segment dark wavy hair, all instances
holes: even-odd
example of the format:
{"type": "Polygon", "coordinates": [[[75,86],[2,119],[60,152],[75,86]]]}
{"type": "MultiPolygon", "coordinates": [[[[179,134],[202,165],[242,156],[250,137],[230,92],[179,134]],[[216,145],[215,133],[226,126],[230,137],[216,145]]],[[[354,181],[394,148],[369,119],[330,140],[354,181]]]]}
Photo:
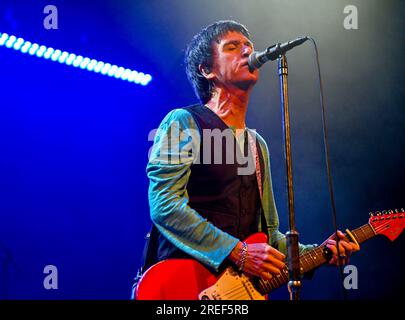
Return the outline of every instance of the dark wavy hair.
{"type": "Polygon", "coordinates": [[[250,34],[245,26],[235,21],[229,20],[220,20],[206,27],[193,37],[186,50],[185,57],[186,74],[199,100],[204,104],[211,98],[212,90],[212,82],[207,80],[199,70],[199,64],[203,65],[206,70],[210,71],[213,63],[213,53],[212,46],[215,40],[218,44],[221,38],[229,32],[234,31],[241,33],[250,40],[250,34]]]}

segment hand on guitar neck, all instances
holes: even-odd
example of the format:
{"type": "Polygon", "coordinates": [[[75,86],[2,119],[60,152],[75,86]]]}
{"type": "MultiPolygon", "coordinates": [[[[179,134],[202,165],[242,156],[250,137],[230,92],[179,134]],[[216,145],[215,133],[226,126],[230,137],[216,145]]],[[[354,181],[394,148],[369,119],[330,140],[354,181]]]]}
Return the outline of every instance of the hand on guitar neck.
{"type": "Polygon", "coordinates": [[[323,242],[321,246],[326,246],[332,253],[332,257],[329,261],[329,264],[332,265],[348,264],[350,257],[352,253],[360,250],[360,247],[358,243],[350,242],[345,235],[338,229],[339,245],[339,253],[337,247],[336,234],[334,233],[327,239],[323,242]]]}
{"type": "Polygon", "coordinates": [[[240,268],[241,268],[240,262],[243,255],[245,255],[241,272],[242,271],[247,274],[261,277],[266,280],[270,280],[275,276],[280,274],[282,269],[285,268],[285,255],[276,249],[265,243],[255,243],[245,244],[247,247],[247,252],[243,253],[243,249],[244,243],[239,242],[231,252],[228,258],[240,268]]]}
{"type": "MultiPolygon", "coordinates": [[[[271,280],[275,276],[279,275],[282,269],[286,267],[285,262],[285,255],[276,249],[265,243],[255,243],[245,244],[240,241],[231,252],[228,258],[233,262],[246,274],[260,277],[266,280],[271,280]],[[246,245],[246,251],[244,254],[243,249],[244,245],[246,245]],[[243,266],[241,266],[241,260],[243,260],[243,266]]],[[[321,246],[326,246],[331,252],[332,256],[328,263],[331,265],[347,264],[352,253],[361,249],[358,243],[350,242],[348,238],[340,231],[338,231],[339,241],[339,251],[337,248],[336,236],[334,232],[328,239],[323,242],[321,246]]]]}

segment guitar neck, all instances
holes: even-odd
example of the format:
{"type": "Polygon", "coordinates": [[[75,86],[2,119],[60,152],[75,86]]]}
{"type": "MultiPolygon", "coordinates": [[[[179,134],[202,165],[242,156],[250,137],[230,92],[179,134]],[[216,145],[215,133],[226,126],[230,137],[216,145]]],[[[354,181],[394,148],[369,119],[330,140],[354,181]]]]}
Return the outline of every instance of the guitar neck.
{"type": "MultiPolygon", "coordinates": [[[[328,257],[329,255],[328,251],[325,246],[321,246],[310,250],[300,256],[300,268],[301,274],[305,273],[312,270],[329,261],[328,257]]],[[[265,280],[259,279],[257,285],[258,289],[263,293],[261,294],[266,294],[275,289],[283,285],[288,283],[289,279],[289,274],[288,269],[286,266],[281,272],[281,274],[272,278],[271,280],[265,280]]],[[[370,224],[366,224],[349,232],[352,234],[359,244],[377,235],[370,224]]],[[[349,242],[351,240],[346,233],[344,240],[349,242]]]]}

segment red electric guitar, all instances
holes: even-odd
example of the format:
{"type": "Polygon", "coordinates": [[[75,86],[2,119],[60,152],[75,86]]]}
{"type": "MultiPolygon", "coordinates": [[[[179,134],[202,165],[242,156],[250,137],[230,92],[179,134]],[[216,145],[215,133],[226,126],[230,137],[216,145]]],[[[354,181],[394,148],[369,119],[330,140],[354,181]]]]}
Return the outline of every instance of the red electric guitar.
{"type": "MultiPolygon", "coordinates": [[[[254,300],[265,300],[268,293],[284,284],[288,283],[289,279],[287,267],[283,269],[280,275],[273,278],[269,281],[256,277],[249,277],[238,271],[233,267],[229,266],[219,274],[214,274],[197,261],[190,259],[170,259],[159,262],[147,270],[139,282],[135,290],[135,296],[137,300],[254,300]]],[[[352,231],[346,229],[346,241],[361,243],[377,235],[384,235],[393,241],[401,234],[405,225],[405,211],[400,210],[371,214],[368,223],[352,231]]],[[[328,250],[323,247],[317,247],[300,256],[301,273],[305,273],[327,262],[328,258],[328,250]]],[[[256,233],[246,239],[246,243],[260,243],[267,242],[267,236],[263,233],[256,233]]]]}

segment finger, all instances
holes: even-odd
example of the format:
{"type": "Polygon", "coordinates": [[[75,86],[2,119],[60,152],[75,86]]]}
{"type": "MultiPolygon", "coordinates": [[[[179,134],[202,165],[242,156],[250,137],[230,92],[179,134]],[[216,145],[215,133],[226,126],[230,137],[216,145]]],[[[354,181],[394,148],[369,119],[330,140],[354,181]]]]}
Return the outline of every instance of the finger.
{"type": "Polygon", "coordinates": [[[339,242],[339,251],[338,251],[340,255],[346,256],[344,255],[346,255],[344,245],[343,247],[342,242],[339,242]]]}
{"type": "Polygon", "coordinates": [[[360,245],[357,243],[351,243],[352,245],[352,251],[355,252],[360,250],[360,245]]]}
{"type": "Polygon", "coordinates": [[[267,272],[273,275],[276,275],[281,274],[281,269],[280,269],[269,263],[265,263],[264,265],[263,263],[263,267],[265,270],[265,272],[267,272]]]}
{"type": "Polygon", "coordinates": [[[258,276],[261,276],[264,280],[268,280],[268,281],[272,279],[273,277],[271,273],[267,272],[263,272],[258,276]]]}
{"type": "Polygon", "coordinates": [[[346,256],[350,256],[352,254],[353,248],[352,244],[348,243],[344,241],[341,242],[341,243],[344,248],[344,253],[346,256]]]}
{"type": "Polygon", "coordinates": [[[342,241],[339,241],[339,252],[337,249],[337,244],[335,240],[328,240],[328,248],[332,250],[334,256],[335,255],[345,255],[345,251],[343,246],[342,245],[342,241]]]}
{"type": "Polygon", "coordinates": [[[285,255],[276,249],[270,246],[267,246],[265,252],[273,256],[279,260],[285,261],[285,255]]]}
{"type": "Polygon", "coordinates": [[[342,233],[339,229],[338,232],[337,231],[339,239],[344,239],[346,237],[344,233],[342,233]]]}
{"type": "Polygon", "coordinates": [[[276,267],[280,269],[284,268],[286,266],[284,260],[280,260],[271,255],[267,255],[267,257],[265,259],[266,262],[268,262],[276,267]]]}
{"type": "Polygon", "coordinates": [[[337,252],[336,245],[335,243],[327,243],[327,245],[326,245],[329,250],[331,251],[333,256],[337,256],[337,252]]]}
{"type": "Polygon", "coordinates": [[[280,270],[284,268],[286,266],[284,262],[275,258],[272,256],[268,255],[264,262],[267,265],[271,265],[280,270]]]}
{"type": "Polygon", "coordinates": [[[337,256],[333,256],[329,261],[329,264],[332,265],[336,265],[337,263],[337,256]]]}

